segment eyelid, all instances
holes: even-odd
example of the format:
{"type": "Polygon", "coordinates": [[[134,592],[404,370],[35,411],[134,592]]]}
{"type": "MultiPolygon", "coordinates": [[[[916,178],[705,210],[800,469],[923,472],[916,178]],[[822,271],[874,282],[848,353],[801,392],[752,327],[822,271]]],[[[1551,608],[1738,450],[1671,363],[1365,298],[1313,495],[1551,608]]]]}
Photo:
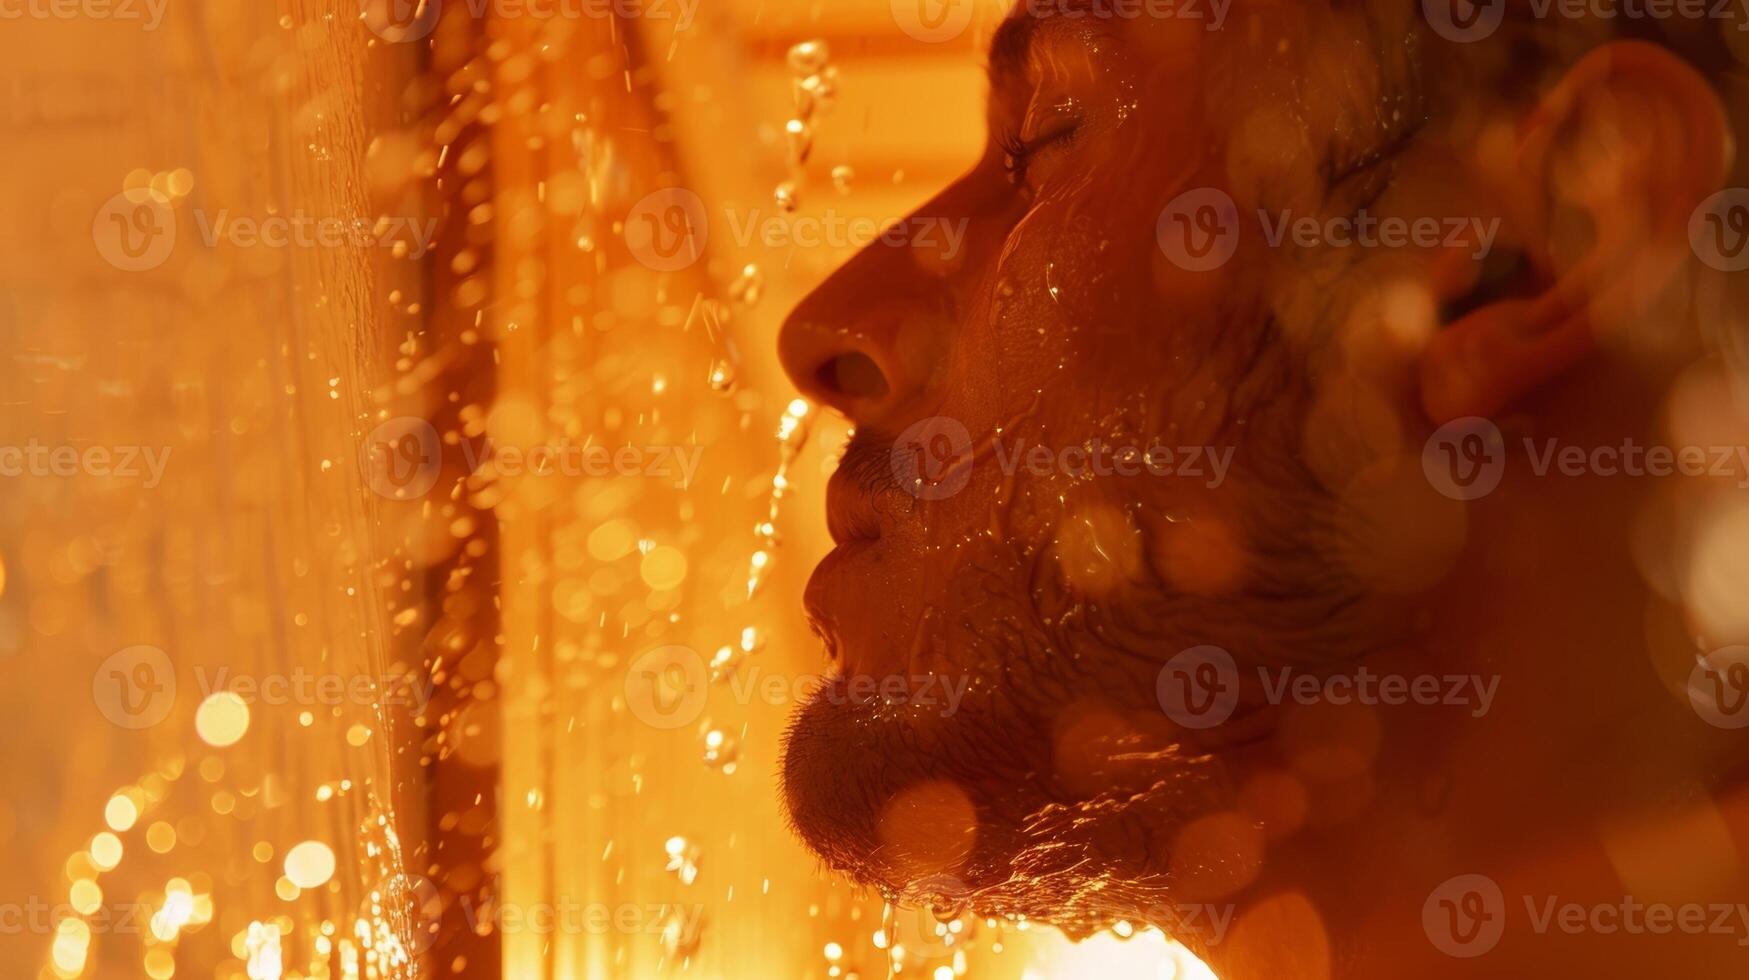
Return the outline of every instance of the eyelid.
{"type": "Polygon", "coordinates": [[[1083,114],[1077,101],[1072,97],[1066,96],[1055,99],[1044,98],[1045,94],[1042,86],[1035,94],[1027,109],[1018,134],[1023,142],[1030,145],[1036,142],[1056,138],[1064,129],[1071,129],[1080,124],[1083,114]]]}

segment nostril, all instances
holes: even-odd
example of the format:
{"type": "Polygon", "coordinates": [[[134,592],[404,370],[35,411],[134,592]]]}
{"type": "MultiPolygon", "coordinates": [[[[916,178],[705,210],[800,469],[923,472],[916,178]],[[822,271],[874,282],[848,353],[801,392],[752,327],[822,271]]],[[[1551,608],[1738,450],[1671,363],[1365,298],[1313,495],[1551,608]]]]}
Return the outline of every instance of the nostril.
{"type": "Polygon", "coordinates": [[[816,381],[827,391],[846,398],[867,399],[883,397],[889,390],[887,380],[879,367],[872,358],[859,352],[850,352],[835,356],[819,366],[815,373],[816,381]]]}

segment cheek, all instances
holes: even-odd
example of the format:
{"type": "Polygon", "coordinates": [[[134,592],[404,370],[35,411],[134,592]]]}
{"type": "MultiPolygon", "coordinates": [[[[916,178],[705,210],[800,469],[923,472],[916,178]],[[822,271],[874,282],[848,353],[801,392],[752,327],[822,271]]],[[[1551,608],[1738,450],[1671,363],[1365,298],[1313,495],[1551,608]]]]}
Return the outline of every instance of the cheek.
{"type": "Polygon", "coordinates": [[[1044,416],[1058,416],[1063,406],[1083,408],[1110,401],[1110,394],[1134,386],[1163,367],[1153,353],[1160,328],[1151,315],[1151,237],[1141,234],[1104,202],[1086,196],[1060,196],[1042,201],[1012,229],[992,266],[979,308],[967,311],[968,328],[962,348],[964,376],[1003,394],[1009,414],[1038,408],[1044,416]]]}

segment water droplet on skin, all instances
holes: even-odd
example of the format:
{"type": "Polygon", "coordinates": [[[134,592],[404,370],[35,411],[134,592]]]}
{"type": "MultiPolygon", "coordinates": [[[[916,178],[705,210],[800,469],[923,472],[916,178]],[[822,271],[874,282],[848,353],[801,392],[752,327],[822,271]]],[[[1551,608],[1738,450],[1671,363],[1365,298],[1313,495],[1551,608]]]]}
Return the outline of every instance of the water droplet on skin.
{"type": "Polygon", "coordinates": [[[963,896],[953,896],[942,894],[930,896],[928,902],[930,912],[939,924],[948,925],[960,917],[964,910],[966,903],[963,896]]]}
{"type": "Polygon", "coordinates": [[[831,170],[831,179],[836,190],[842,194],[849,194],[850,186],[854,178],[854,169],[847,165],[838,165],[831,170]]]}
{"type": "Polygon", "coordinates": [[[794,183],[790,181],[784,181],[777,186],[774,193],[774,201],[779,208],[786,213],[793,213],[798,207],[797,189],[794,183]]]}

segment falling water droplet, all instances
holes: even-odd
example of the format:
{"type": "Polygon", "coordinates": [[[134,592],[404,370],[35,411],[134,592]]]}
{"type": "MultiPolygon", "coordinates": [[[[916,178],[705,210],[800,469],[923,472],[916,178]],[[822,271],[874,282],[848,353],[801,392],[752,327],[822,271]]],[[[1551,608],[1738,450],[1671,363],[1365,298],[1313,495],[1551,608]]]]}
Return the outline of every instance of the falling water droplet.
{"type": "Polygon", "coordinates": [[[667,856],[665,869],[675,874],[682,884],[691,885],[698,878],[701,850],[682,836],[672,836],[665,842],[664,849],[667,856]]]}
{"type": "Polygon", "coordinates": [[[709,768],[720,771],[726,775],[732,775],[736,769],[740,745],[738,739],[718,728],[709,728],[702,737],[704,764],[709,768]]]}
{"type": "Polygon", "coordinates": [[[811,155],[813,143],[813,133],[811,127],[800,119],[790,119],[785,125],[791,166],[797,168],[805,166],[811,155]]]}
{"type": "MultiPolygon", "coordinates": [[[[774,474],[766,521],[760,525],[760,532],[775,528],[781,507],[781,502],[788,490],[791,470],[807,442],[816,416],[806,400],[797,398],[790,402],[781,418],[778,431],[779,447],[779,461],[777,470],[774,474]]],[[[763,539],[760,548],[755,551],[750,559],[747,598],[752,599],[762,585],[771,561],[771,553],[763,539]]],[[[762,537],[776,538],[772,529],[768,535],[762,533],[762,537]]]]}
{"type": "Polygon", "coordinates": [[[737,378],[737,374],[732,363],[727,360],[718,359],[712,362],[708,379],[711,390],[718,394],[731,394],[735,389],[737,378]]]}
{"type": "Polygon", "coordinates": [[[774,201],[779,208],[786,213],[793,213],[798,207],[797,190],[795,183],[791,181],[784,181],[777,186],[774,193],[774,201]]]}
{"type": "Polygon", "coordinates": [[[755,536],[760,548],[765,549],[775,548],[780,542],[780,537],[775,526],[770,520],[760,522],[755,528],[755,536]]]}
{"type": "Polygon", "coordinates": [[[825,40],[812,39],[794,44],[788,51],[787,60],[792,72],[800,78],[815,75],[825,68],[830,59],[829,50],[825,40]]]}
{"type": "Polygon", "coordinates": [[[729,292],[731,299],[742,302],[750,306],[757,303],[762,293],[763,275],[756,264],[749,263],[744,266],[740,273],[730,285],[729,292]]]}
{"type": "Polygon", "coordinates": [[[855,176],[853,168],[847,165],[838,165],[831,170],[831,179],[836,190],[842,194],[849,194],[850,186],[855,176]]]}
{"type": "Polygon", "coordinates": [[[889,897],[884,903],[880,928],[875,938],[875,946],[887,953],[887,976],[890,980],[897,974],[897,966],[894,949],[897,944],[897,910],[895,902],[889,897]]]}
{"type": "Polygon", "coordinates": [[[702,917],[688,914],[684,907],[678,904],[669,907],[661,922],[660,942],[665,955],[672,959],[687,959],[698,950],[702,933],[702,917]]]}
{"type": "Polygon", "coordinates": [[[711,660],[709,666],[712,682],[719,682],[729,677],[745,657],[745,652],[733,645],[725,644],[718,648],[711,660]]]}
{"type": "Polygon", "coordinates": [[[837,90],[838,71],[836,66],[828,65],[819,72],[801,79],[796,84],[797,113],[800,118],[811,119],[816,113],[823,115],[829,112],[834,102],[837,90]]]}

